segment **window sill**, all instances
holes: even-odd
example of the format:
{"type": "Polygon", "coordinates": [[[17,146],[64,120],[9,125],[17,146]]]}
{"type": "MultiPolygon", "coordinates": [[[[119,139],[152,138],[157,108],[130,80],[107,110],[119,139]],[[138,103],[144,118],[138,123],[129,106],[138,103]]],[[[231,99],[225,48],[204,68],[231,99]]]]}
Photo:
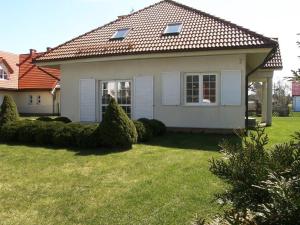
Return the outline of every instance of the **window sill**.
{"type": "Polygon", "coordinates": [[[183,104],[183,106],[192,107],[213,107],[220,106],[220,105],[216,103],[217,104],[190,104],[187,103],[183,104]]]}

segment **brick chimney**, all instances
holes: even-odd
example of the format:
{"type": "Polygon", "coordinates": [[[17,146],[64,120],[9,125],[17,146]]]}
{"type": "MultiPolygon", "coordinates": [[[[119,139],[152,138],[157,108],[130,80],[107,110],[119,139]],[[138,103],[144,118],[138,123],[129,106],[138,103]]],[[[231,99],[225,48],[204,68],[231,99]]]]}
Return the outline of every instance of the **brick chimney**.
{"type": "Polygon", "coordinates": [[[52,50],[52,48],[51,47],[47,47],[46,50],[48,52],[52,50]]]}
{"type": "Polygon", "coordinates": [[[36,54],[36,50],[34,49],[30,49],[29,52],[30,50],[30,55],[33,56],[36,54]]]}
{"type": "Polygon", "coordinates": [[[126,15],[121,15],[117,17],[119,18],[117,19],[122,19],[128,16],[126,15]]]}

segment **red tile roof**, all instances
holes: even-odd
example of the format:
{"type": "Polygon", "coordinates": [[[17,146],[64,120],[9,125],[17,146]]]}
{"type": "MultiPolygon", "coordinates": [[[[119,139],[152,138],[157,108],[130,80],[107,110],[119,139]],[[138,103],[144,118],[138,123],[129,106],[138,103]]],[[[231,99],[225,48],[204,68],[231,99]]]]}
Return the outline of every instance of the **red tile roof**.
{"type": "Polygon", "coordinates": [[[153,53],[173,52],[227,49],[268,48],[277,46],[277,41],[254,32],[232,23],[184,5],[178,3],[171,0],[165,0],[118,19],[101,27],[95,29],[69,41],[55,48],[36,59],[37,62],[48,61],[54,61],[83,58],[136,54],[153,53]],[[177,35],[162,35],[168,23],[182,22],[182,31],[177,35]],[[131,29],[125,39],[121,40],[110,40],[115,31],[123,28],[131,29]]]}
{"type": "Polygon", "coordinates": [[[43,67],[39,67],[32,63],[32,60],[36,58],[38,56],[42,54],[43,53],[37,53],[33,52],[32,54],[21,54],[19,57],[19,76],[18,89],[20,90],[37,89],[41,90],[46,89],[53,89],[59,81],[60,79],[60,70],[56,69],[43,67]]]}
{"type": "Polygon", "coordinates": [[[7,59],[5,59],[2,57],[0,57],[0,63],[3,63],[11,75],[11,73],[14,73],[14,70],[12,68],[6,60],[7,59]]]}
{"type": "Polygon", "coordinates": [[[278,46],[276,50],[275,55],[261,68],[266,69],[281,69],[283,68],[281,56],[279,45],[278,46]]]}
{"type": "Polygon", "coordinates": [[[2,59],[2,63],[0,61],[0,64],[5,64],[4,65],[7,69],[8,67],[9,77],[9,79],[7,80],[0,80],[0,90],[17,90],[18,86],[18,79],[19,69],[17,65],[19,62],[19,55],[7,52],[1,51],[0,52],[0,56],[2,59]],[[9,69],[10,66],[11,69],[9,69]]]}

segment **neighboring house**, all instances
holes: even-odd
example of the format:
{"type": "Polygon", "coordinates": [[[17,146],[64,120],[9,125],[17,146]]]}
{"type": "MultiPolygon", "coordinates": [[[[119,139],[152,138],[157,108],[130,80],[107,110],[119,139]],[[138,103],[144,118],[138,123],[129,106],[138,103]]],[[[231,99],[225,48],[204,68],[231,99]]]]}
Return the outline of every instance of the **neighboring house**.
{"type": "Polygon", "coordinates": [[[232,129],[245,128],[245,114],[247,107],[248,85],[245,84],[252,79],[264,82],[264,100],[263,113],[264,119],[270,126],[272,115],[272,82],[273,70],[282,68],[278,43],[276,39],[266,37],[232,23],[170,0],[165,0],[125,16],[120,17],[114,21],[71,40],[53,49],[36,59],[35,63],[40,66],[51,66],[61,69],[61,114],[70,118],[74,121],[101,121],[108,104],[109,95],[114,97],[132,119],[136,119],[144,117],[157,119],[163,121],[169,128],[197,128],[232,129]]]}
{"type": "Polygon", "coordinates": [[[300,83],[295,81],[293,82],[292,83],[292,90],[293,106],[293,111],[298,112],[300,112],[300,83]]]}
{"type": "Polygon", "coordinates": [[[23,54],[19,55],[6,52],[0,51],[0,103],[2,103],[4,95],[11,95],[14,99],[21,114],[59,114],[60,110],[60,89],[59,85],[60,75],[60,71],[57,69],[43,67],[39,67],[31,63],[33,59],[42,54],[43,53],[37,53],[35,50],[31,49],[29,54],[23,54]]]}

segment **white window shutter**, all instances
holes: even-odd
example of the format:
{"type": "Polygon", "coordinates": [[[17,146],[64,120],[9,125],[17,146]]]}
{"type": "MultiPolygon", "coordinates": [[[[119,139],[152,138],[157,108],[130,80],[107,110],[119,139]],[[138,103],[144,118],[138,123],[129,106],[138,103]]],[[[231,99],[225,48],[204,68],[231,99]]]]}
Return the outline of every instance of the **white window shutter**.
{"type": "Polygon", "coordinates": [[[162,104],[165,105],[180,105],[180,98],[181,100],[180,93],[180,86],[181,88],[180,81],[181,79],[180,72],[165,72],[161,74],[162,86],[162,104]]]}
{"type": "Polygon", "coordinates": [[[144,118],[153,119],[153,92],[154,94],[153,87],[153,76],[138,76],[134,78],[134,110],[133,114],[135,119],[144,118]]]}
{"type": "Polygon", "coordinates": [[[96,121],[96,97],[96,93],[95,80],[93,79],[80,79],[80,121],[85,122],[92,122],[96,121]]]}
{"type": "Polygon", "coordinates": [[[234,106],[237,105],[241,105],[242,94],[241,79],[241,71],[239,70],[225,70],[221,72],[221,105],[230,105],[234,106]]]}

